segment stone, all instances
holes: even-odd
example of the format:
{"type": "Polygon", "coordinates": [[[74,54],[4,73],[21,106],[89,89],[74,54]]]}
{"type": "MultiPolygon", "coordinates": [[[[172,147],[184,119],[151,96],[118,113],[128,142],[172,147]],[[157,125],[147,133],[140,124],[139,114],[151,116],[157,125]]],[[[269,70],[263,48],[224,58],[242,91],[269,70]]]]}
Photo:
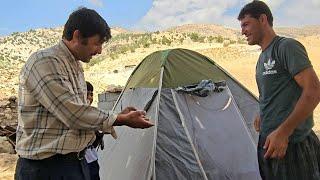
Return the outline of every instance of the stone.
{"type": "Polygon", "coordinates": [[[7,107],[10,103],[7,101],[0,101],[0,107],[4,108],[7,107]]]}
{"type": "Polygon", "coordinates": [[[3,113],[7,114],[11,114],[12,112],[11,108],[6,108],[3,113]]]}
{"type": "Polygon", "coordinates": [[[8,120],[12,120],[12,115],[10,114],[5,114],[5,118],[8,120]]]}
{"type": "Polygon", "coordinates": [[[0,137],[0,153],[5,153],[14,154],[15,152],[14,148],[13,147],[9,142],[6,137],[0,137]]]}
{"type": "Polygon", "coordinates": [[[16,96],[10,96],[9,99],[10,102],[16,102],[17,98],[16,96]]]}

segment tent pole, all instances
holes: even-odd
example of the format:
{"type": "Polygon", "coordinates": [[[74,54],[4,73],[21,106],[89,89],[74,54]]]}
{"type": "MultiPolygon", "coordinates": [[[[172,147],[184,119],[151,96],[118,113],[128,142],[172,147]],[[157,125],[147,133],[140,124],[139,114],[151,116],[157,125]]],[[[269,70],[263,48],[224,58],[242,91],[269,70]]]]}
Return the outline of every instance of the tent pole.
{"type": "Polygon", "coordinates": [[[195,156],[200,169],[203,176],[204,180],[208,180],[208,177],[207,177],[201,162],[197,151],[193,143],[189,132],[187,127],[186,126],[186,122],[180,109],[174,92],[173,93],[173,89],[171,89],[171,91],[173,98],[175,106],[176,107],[181,121],[182,121],[182,125],[186,133],[188,139],[192,148],[193,152],[195,156]]]}
{"type": "Polygon", "coordinates": [[[149,171],[148,179],[156,180],[155,163],[156,144],[157,138],[158,120],[159,116],[160,97],[161,97],[162,82],[163,78],[164,68],[162,65],[161,69],[159,82],[157,98],[156,106],[156,110],[154,126],[154,135],[152,151],[151,161],[149,171]]]}
{"type": "Polygon", "coordinates": [[[255,150],[256,153],[257,150],[255,140],[253,138],[252,134],[251,134],[249,129],[248,128],[243,116],[239,109],[238,105],[235,102],[235,100],[228,86],[225,87],[227,87],[226,89],[229,95],[232,99],[232,102],[236,108],[235,108],[241,119],[241,121],[243,124],[245,128],[247,133],[248,133],[248,137],[249,136],[253,146],[255,150]]]}

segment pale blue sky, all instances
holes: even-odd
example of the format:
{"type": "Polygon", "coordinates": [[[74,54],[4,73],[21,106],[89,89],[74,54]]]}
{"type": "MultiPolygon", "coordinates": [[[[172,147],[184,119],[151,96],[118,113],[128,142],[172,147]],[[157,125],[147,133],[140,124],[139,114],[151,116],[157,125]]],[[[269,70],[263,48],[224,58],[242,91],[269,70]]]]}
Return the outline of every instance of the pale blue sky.
{"type": "MultiPolygon", "coordinates": [[[[104,17],[110,26],[114,27],[116,26],[128,29],[145,30],[151,31],[164,29],[170,27],[190,23],[210,23],[222,25],[230,27],[238,28],[239,24],[236,18],[241,7],[251,0],[19,0],[1,0],[0,23],[0,36],[11,34],[13,32],[22,32],[37,28],[48,28],[52,27],[63,26],[69,14],[79,6],[83,6],[94,9],[104,17]]],[[[275,26],[289,26],[316,25],[320,25],[320,0],[264,0],[271,8],[274,15],[275,22],[275,26]]]]}

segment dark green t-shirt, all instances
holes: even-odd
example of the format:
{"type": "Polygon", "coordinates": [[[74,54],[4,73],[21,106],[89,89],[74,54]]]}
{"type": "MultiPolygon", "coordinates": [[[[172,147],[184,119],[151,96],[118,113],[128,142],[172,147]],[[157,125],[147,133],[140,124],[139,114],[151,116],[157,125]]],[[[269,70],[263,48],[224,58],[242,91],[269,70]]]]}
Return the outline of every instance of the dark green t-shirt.
{"type": "MultiPolygon", "coordinates": [[[[259,101],[261,121],[261,136],[266,137],[283,122],[284,122],[293,110],[302,92],[302,88],[298,85],[294,79],[294,76],[305,69],[312,66],[305,49],[303,45],[294,39],[288,38],[281,38],[277,35],[267,48],[261,53],[256,66],[256,79],[259,91],[259,101]]],[[[311,115],[295,129],[294,133],[289,138],[290,142],[298,142],[304,139],[309,133],[314,124],[312,115],[311,115]]]]}

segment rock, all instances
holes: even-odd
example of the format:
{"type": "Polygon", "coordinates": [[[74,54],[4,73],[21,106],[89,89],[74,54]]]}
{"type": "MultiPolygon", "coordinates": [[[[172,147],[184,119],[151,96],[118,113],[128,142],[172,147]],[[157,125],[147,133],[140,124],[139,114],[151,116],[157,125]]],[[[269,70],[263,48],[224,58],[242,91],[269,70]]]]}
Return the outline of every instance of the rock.
{"type": "Polygon", "coordinates": [[[3,113],[7,114],[11,114],[12,112],[11,108],[6,108],[3,113]]]}
{"type": "Polygon", "coordinates": [[[10,180],[14,179],[15,170],[16,164],[18,157],[18,155],[16,154],[0,153],[0,160],[1,158],[0,165],[0,179],[3,180],[10,180]]]}
{"type": "Polygon", "coordinates": [[[223,43],[223,47],[228,47],[230,44],[230,40],[224,40],[223,43]]]}
{"type": "Polygon", "coordinates": [[[7,107],[10,103],[7,101],[0,101],[0,108],[4,108],[7,107]]]}
{"type": "Polygon", "coordinates": [[[10,96],[9,99],[10,102],[16,102],[17,98],[16,96],[10,96]]]}
{"type": "Polygon", "coordinates": [[[121,92],[123,88],[123,87],[119,85],[117,86],[113,84],[109,85],[108,85],[105,91],[106,92],[113,92],[111,93],[121,92]]]}
{"type": "Polygon", "coordinates": [[[5,114],[5,118],[8,120],[12,120],[12,115],[8,114],[5,114]]]}
{"type": "Polygon", "coordinates": [[[15,152],[15,151],[13,147],[9,142],[6,137],[0,137],[0,153],[7,153],[14,154],[15,152]]]}

